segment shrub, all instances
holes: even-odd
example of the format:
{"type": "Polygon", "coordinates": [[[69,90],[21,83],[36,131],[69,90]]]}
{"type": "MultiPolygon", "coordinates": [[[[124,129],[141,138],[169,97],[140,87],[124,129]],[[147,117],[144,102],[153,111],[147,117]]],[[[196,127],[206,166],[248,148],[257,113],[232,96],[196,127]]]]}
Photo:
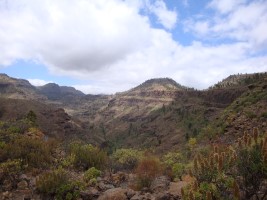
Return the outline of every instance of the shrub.
{"type": "Polygon", "coordinates": [[[163,156],[163,163],[167,165],[169,167],[173,167],[173,165],[177,163],[182,161],[183,159],[183,157],[181,153],[177,152],[171,152],[167,153],[167,154],[163,156]]]}
{"type": "Polygon", "coordinates": [[[142,157],[143,156],[143,152],[138,150],[132,149],[117,149],[112,155],[112,160],[114,165],[113,167],[118,170],[132,170],[136,167],[138,162],[142,157]]]}
{"type": "Polygon", "coordinates": [[[162,169],[160,161],[157,158],[153,157],[145,157],[147,158],[143,158],[138,164],[136,169],[137,179],[137,183],[136,188],[139,190],[145,187],[149,188],[150,187],[152,182],[156,177],[162,173],[162,169]]]}
{"type": "Polygon", "coordinates": [[[21,165],[22,165],[20,160],[8,160],[8,161],[1,163],[0,164],[0,184],[2,185],[5,180],[11,181],[13,184],[14,187],[16,185],[16,181],[18,178],[18,176],[21,171],[21,165]]]}
{"type": "Polygon", "coordinates": [[[90,180],[94,179],[100,176],[101,175],[101,171],[96,169],[95,167],[91,167],[91,168],[87,170],[84,174],[84,179],[86,182],[90,182],[90,180]]]}
{"type": "Polygon", "coordinates": [[[173,176],[176,178],[182,179],[181,178],[181,177],[183,174],[185,169],[185,165],[181,163],[175,163],[172,167],[173,176]]]}
{"type": "Polygon", "coordinates": [[[238,139],[238,145],[231,146],[227,148],[224,147],[220,150],[217,145],[207,158],[200,155],[195,157],[193,171],[189,173],[195,177],[195,182],[189,186],[186,190],[183,191],[183,199],[209,199],[229,199],[232,195],[233,199],[251,199],[253,196],[257,199],[265,199],[267,195],[267,189],[264,190],[267,177],[267,137],[264,139],[259,139],[258,130],[254,129],[252,136],[246,133],[245,133],[243,137],[238,139]],[[244,193],[244,197],[240,195],[244,193]]]}
{"type": "Polygon", "coordinates": [[[75,167],[80,168],[80,167],[87,170],[88,168],[95,167],[98,169],[101,169],[105,167],[108,159],[107,154],[105,151],[98,149],[100,148],[95,147],[90,144],[85,144],[85,145],[78,143],[72,143],[70,149],[70,153],[74,155],[74,159],[73,163],[75,167]]]}
{"type": "MultiPolygon", "coordinates": [[[[255,194],[259,200],[258,193],[263,183],[267,178],[267,164],[266,160],[267,156],[267,137],[259,143],[258,140],[258,133],[257,129],[254,129],[254,134],[253,143],[251,142],[252,138],[246,132],[243,137],[239,139],[239,147],[237,150],[237,175],[242,176],[242,181],[239,181],[239,183],[245,190],[247,200],[255,194]]],[[[266,190],[266,194],[267,196],[267,188],[266,190]]]]}
{"type": "Polygon", "coordinates": [[[80,194],[80,190],[84,188],[83,187],[82,183],[73,181],[70,180],[66,171],[61,168],[62,169],[57,169],[51,172],[46,173],[40,176],[40,177],[37,181],[37,190],[46,198],[52,197],[56,197],[55,199],[61,200],[70,199],[68,200],[76,199],[78,198],[80,194]]]}
{"type": "Polygon", "coordinates": [[[43,141],[43,140],[34,139],[27,137],[26,137],[20,136],[22,137],[18,137],[9,143],[5,145],[3,149],[0,151],[2,151],[0,160],[4,161],[8,159],[21,159],[21,160],[24,166],[25,165],[33,168],[46,167],[51,163],[52,159],[52,153],[54,146],[52,143],[43,141]]]}

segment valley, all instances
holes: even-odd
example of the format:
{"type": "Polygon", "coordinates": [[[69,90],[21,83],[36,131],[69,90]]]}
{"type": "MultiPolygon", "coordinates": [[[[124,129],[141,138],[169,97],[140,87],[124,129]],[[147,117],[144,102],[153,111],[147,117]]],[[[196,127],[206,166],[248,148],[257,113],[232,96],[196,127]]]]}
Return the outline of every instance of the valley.
{"type": "MultiPolygon", "coordinates": [[[[240,74],[231,76],[205,90],[198,90],[181,85],[168,78],[151,79],[127,91],[110,95],[95,95],[85,94],[73,88],[50,83],[40,87],[33,86],[27,80],[12,78],[5,74],[0,74],[0,113],[1,147],[0,156],[3,163],[8,162],[6,148],[13,142],[22,142],[24,137],[43,142],[56,141],[57,145],[52,147],[51,158],[51,166],[47,168],[34,165],[30,168],[20,169],[33,178],[32,168],[59,170],[59,165],[69,172],[84,176],[84,170],[88,170],[94,167],[102,171],[102,178],[96,179],[96,183],[85,183],[85,187],[93,189],[97,188],[97,194],[86,198],[81,195],[81,199],[94,199],[101,198],[108,189],[125,188],[121,185],[126,181],[128,185],[125,190],[117,193],[124,193],[127,197],[120,199],[132,199],[136,194],[140,200],[143,194],[157,194],[157,199],[160,199],[159,194],[167,195],[166,199],[178,199],[182,196],[180,187],[177,195],[164,192],[170,189],[169,184],[187,184],[191,181],[186,195],[190,195],[190,185],[195,176],[201,186],[200,172],[195,169],[198,174],[191,175],[188,170],[194,165],[201,165],[203,159],[217,153],[215,149],[211,154],[213,146],[217,146],[224,155],[222,159],[232,159],[227,149],[234,149],[238,155],[237,143],[247,137],[245,144],[249,146],[247,140],[254,137],[255,142],[251,148],[261,140],[264,142],[260,148],[266,148],[267,112],[267,73],[258,73],[256,74],[240,74]],[[160,172],[166,177],[168,167],[172,169],[173,176],[169,176],[171,180],[166,182],[165,189],[149,189],[150,185],[144,185],[149,190],[142,193],[135,192],[133,196],[126,194],[131,187],[136,191],[142,191],[143,186],[138,189],[134,186],[130,187],[132,180],[129,176],[133,173],[138,177],[145,169],[138,169],[139,164],[147,161],[143,160],[148,153],[153,159],[149,161],[151,166],[158,166],[161,161],[167,168],[160,172]],[[92,159],[102,159],[100,166],[90,163],[83,167],[85,160],[75,161],[79,156],[83,156],[83,149],[94,153],[96,158],[92,155],[92,159]],[[113,179],[119,179],[117,184],[108,178],[107,169],[113,170],[113,179]],[[132,160],[132,167],[128,167],[127,161],[118,161],[125,157],[132,160]],[[100,182],[107,187],[107,183],[112,184],[113,188],[99,189],[100,182]],[[178,163],[182,165],[179,173],[174,166],[178,163]],[[168,164],[167,155],[171,156],[172,164],[168,164]],[[196,160],[195,156],[200,154],[205,157],[196,160]],[[111,161],[115,166],[106,167],[111,161]],[[192,178],[182,178],[182,174],[192,178]],[[117,157],[122,149],[124,153],[117,157]]],[[[247,197],[251,194],[256,195],[264,199],[267,194],[262,187],[266,185],[266,172],[264,168],[262,176],[265,177],[261,182],[256,192],[242,190],[247,197]]],[[[6,177],[2,172],[1,182],[3,191],[17,191],[17,186],[5,189],[6,184],[9,179],[19,182],[15,176],[6,177]]],[[[220,194],[210,190],[204,192],[199,188],[199,195],[207,195],[210,191],[214,199],[218,199],[218,195],[228,194],[228,189],[224,194],[220,194]]],[[[55,194],[34,186],[33,187],[51,197],[55,194]]],[[[266,168],[266,149],[262,149],[262,156],[266,168]]],[[[13,160],[23,157],[19,149],[13,160]]],[[[230,164],[221,169],[226,173],[230,168],[230,164]]],[[[148,177],[154,179],[159,172],[155,169],[155,175],[148,177]]],[[[69,192],[73,195],[73,187],[69,192]]],[[[244,184],[239,179],[239,185],[244,184]]],[[[40,177],[44,173],[40,170],[40,177]]],[[[56,171],[52,173],[62,173],[56,171]]]]}

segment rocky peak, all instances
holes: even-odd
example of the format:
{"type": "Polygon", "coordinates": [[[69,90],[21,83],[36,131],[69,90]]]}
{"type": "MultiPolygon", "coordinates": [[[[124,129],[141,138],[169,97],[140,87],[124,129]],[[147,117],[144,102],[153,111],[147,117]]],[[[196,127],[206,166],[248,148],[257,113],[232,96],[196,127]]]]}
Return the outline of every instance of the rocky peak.
{"type": "Polygon", "coordinates": [[[157,78],[153,79],[150,79],[148,80],[136,87],[129,91],[134,91],[138,90],[142,91],[157,90],[182,90],[186,88],[187,87],[182,86],[172,79],[168,78],[157,78]]]}

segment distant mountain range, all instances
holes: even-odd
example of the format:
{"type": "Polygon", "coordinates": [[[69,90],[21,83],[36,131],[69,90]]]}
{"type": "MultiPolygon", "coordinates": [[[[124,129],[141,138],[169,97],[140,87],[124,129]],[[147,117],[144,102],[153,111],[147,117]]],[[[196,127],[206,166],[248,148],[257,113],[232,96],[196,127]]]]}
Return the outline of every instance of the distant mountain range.
{"type": "Polygon", "coordinates": [[[60,86],[54,83],[50,83],[40,87],[34,87],[26,80],[12,78],[5,74],[0,74],[0,120],[5,119],[19,118],[22,113],[26,114],[30,110],[36,112],[39,120],[39,124],[45,133],[57,137],[77,137],[95,143],[118,147],[124,146],[135,147],[156,148],[159,152],[175,148],[181,148],[190,137],[197,137],[208,134],[207,138],[212,139],[212,135],[219,135],[227,141],[231,138],[235,138],[236,130],[249,130],[256,125],[263,129],[267,128],[265,114],[267,110],[266,94],[267,76],[265,72],[255,74],[242,74],[230,76],[206,90],[200,91],[183,86],[168,78],[151,79],[130,90],[112,95],[86,95],[72,87],[60,86]],[[231,137],[224,136],[231,133],[231,137]]]}

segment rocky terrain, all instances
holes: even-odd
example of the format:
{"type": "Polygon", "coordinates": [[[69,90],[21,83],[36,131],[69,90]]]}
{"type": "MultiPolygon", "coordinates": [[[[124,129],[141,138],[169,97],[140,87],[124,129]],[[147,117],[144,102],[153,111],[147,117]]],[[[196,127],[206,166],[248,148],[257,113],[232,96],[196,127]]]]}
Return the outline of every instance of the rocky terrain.
{"type": "MultiPolygon", "coordinates": [[[[133,200],[150,199],[162,200],[167,199],[189,199],[193,190],[194,196],[208,195],[209,191],[215,200],[221,195],[226,195],[231,199],[238,198],[229,193],[230,189],[221,188],[222,193],[202,188],[207,183],[206,176],[200,176],[205,171],[209,171],[216,161],[218,166],[209,173],[217,175],[223,173],[225,179],[223,183],[216,182],[219,186],[235,179],[240,185],[239,191],[243,199],[259,198],[263,199],[267,196],[266,185],[266,179],[256,178],[260,183],[256,189],[245,190],[246,186],[241,180],[236,179],[234,172],[238,171],[238,163],[244,162],[240,148],[247,148],[248,152],[261,143],[262,163],[267,150],[267,139],[264,140],[267,127],[267,73],[232,75],[206,90],[201,91],[185,87],[168,78],[151,79],[130,90],[112,95],[86,95],[74,88],[62,86],[52,83],[39,87],[35,87],[25,80],[12,78],[4,74],[0,74],[0,164],[1,199],[113,199],[129,199],[133,200]],[[220,168],[222,160],[229,160],[229,165],[220,168]],[[181,187],[188,188],[183,196],[181,187]],[[244,140],[244,144],[240,147],[236,143],[244,140]],[[235,165],[230,165],[230,160],[236,160],[235,165]],[[208,158],[201,160],[200,153],[208,158]],[[143,180],[144,174],[149,174],[148,178],[143,180]],[[215,161],[206,161],[209,157],[215,161]],[[203,171],[205,165],[210,167],[203,171]],[[254,138],[254,143],[248,141],[254,138]],[[222,150],[216,150],[215,145],[222,150]],[[193,167],[194,172],[189,171],[193,167]],[[97,169],[101,170],[98,175],[97,169]]],[[[264,178],[266,174],[259,173],[266,169],[261,170],[252,176],[264,178]]],[[[239,173],[239,177],[246,179],[246,174],[239,173]]]]}

